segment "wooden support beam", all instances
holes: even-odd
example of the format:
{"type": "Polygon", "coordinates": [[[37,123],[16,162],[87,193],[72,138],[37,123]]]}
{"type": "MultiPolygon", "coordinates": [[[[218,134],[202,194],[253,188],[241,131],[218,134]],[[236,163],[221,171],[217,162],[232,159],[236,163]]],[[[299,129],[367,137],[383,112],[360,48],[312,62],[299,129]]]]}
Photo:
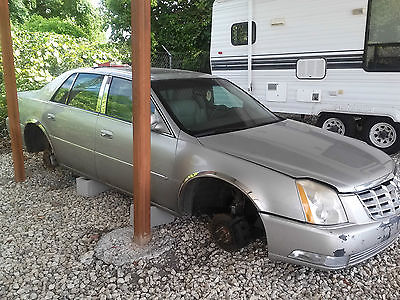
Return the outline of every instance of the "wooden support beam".
{"type": "Polygon", "coordinates": [[[151,240],[150,217],[150,177],[151,143],[150,120],[150,91],[151,87],[150,80],[151,62],[150,64],[151,38],[150,0],[131,0],[132,48],[132,71],[133,115],[133,134],[134,138],[133,155],[133,166],[134,220],[134,242],[141,246],[146,244],[151,240]]]}
{"type": "Polygon", "coordinates": [[[18,102],[17,93],[15,71],[11,32],[8,2],[7,0],[0,0],[0,31],[2,55],[2,60],[6,93],[9,122],[9,127],[11,139],[12,155],[14,167],[14,177],[16,182],[21,182],[25,180],[25,175],[24,162],[22,148],[21,128],[20,127],[18,102]]]}

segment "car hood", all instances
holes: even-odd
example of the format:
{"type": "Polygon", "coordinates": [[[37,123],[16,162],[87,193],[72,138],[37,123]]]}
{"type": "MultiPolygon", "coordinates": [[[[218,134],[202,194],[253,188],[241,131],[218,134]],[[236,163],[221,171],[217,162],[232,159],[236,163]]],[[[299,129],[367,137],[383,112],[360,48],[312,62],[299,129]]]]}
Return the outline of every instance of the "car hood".
{"type": "Polygon", "coordinates": [[[372,184],[378,180],[382,180],[394,171],[394,164],[391,158],[381,151],[369,146],[363,142],[336,134],[310,125],[290,120],[280,122],[249,129],[199,138],[200,143],[208,148],[234,156],[265,167],[269,168],[296,178],[311,178],[334,186],[339,192],[344,193],[359,191],[363,186],[372,184]]]}

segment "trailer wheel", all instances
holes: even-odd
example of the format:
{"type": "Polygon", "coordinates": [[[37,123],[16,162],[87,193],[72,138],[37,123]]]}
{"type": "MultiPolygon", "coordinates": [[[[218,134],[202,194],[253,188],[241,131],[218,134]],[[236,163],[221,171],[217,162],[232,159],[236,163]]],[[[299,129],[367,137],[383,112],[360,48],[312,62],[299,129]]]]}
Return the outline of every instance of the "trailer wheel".
{"type": "Polygon", "coordinates": [[[210,227],[211,234],[216,244],[221,248],[227,251],[234,251],[244,247],[251,241],[250,227],[248,223],[244,217],[234,217],[229,214],[216,214],[213,218],[211,222],[211,229],[210,227]]]}
{"type": "Polygon", "coordinates": [[[368,118],[363,125],[363,138],[368,144],[377,148],[389,154],[396,153],[400,148],[400,124],[394,122],[390,119],[384,118],[368,118]]]}
{"type": "Polygon", "coordinates": [[[349,115],[329,114],[322,114],[317,121],[317,126],[332,132],[335,132],[339,134],[344,135],[351,137],[354,137],[356,132],[356,123],[353,117],[349,115]]]}

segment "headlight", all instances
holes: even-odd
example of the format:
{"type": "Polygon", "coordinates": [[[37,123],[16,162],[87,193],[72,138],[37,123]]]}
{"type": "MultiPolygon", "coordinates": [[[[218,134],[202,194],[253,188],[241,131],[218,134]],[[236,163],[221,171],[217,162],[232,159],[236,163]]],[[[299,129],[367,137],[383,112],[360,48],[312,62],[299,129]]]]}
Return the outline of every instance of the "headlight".
{"type": "Polygon", "coordinates": [[[320,225],[333,225],[347,222],[348,220],[342,204],[336,192],[324,185],[308,180],[298,180],[296,183],[299,195],[305,216],[307,222],[320,225]]]}

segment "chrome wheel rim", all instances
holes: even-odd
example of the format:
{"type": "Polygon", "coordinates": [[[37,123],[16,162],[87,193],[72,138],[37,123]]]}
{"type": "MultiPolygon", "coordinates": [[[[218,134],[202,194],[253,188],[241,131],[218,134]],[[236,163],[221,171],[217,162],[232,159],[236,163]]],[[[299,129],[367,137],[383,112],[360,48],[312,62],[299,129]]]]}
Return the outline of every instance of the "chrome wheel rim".
{"type": "Polygon", "coordinates": [[[327,130],[333,132],[343,135],[345,135],[346,130],[345,125],[340,119],[336,118],[329,118],[323,123],[322,128],[327,130]]]}
{"type": "Polygon", "coordinates": [[[390,147],[395,144],[395,143],[397,139],[397,134],[395,128],[390,124],[384,122],[380,122],[371,127],[369,135],[370,140],[373,145],[379,148],[386,148],[390,147]]]}

